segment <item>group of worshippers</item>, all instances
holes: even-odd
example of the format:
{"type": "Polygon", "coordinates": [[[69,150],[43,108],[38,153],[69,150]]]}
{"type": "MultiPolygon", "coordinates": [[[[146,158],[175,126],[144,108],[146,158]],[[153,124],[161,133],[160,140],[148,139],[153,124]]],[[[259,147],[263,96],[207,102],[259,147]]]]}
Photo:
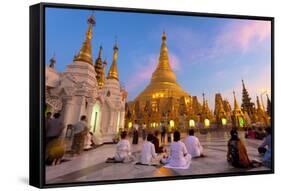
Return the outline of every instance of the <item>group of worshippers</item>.
{"type": "MultiPolygon", "coordinates": [[[[52,112],[47,112],[46,117],[45,124],[46,140],[45,138],[46,156],[46,163],[51,165],[55,165],[60,164],[65,152],[65,138],[64,133],[66,128],[61,117],[60,113],[54,113],[52,117],[52,112]]],[[[84,114],[77,123],[73,125],[69,124],[67,128],[71,128],[72,134],[73,140],[72,138],[71,152],[72,156],[76,156],[81,154],[83,150],[91,145],[86,143],[92,140],[92,136],[89,130],[87,123],[87,118],[84,114]]]]}
{"type": "MultiPolygon", "coordinates": [[[[203,148],[200,143],[198,138],[194,136],[194,131],[192,128],[189,132],[189,136],[186,137],[182,143],[181,139],[181,135],[179,131],[175,131],[173,134],[173,141],[170,145],[169,154],[167,150],[160,146],[158,137],[159,133],[158,131],[155,131],[154,134],[148,133],[142,147],[139,161],[135,164],[146,165],[155,165],[157,161],[163,164],[168,168],[178,168],[187,169],[191,162],[191,158],[203,157],[203,148]]],[[[130,143],[127,138],[127,132],[124,130],[121,134],[121,139],[118,143],[116,147],[116,151],[114,156],[110,158],[107,158],[106,162],[110,163],[129,162],[135,161],[136,157],[132,153],[130,143]]]]}
{"type": "MultiPolygon", "coordinates": [[[[154,134],[148,133],[145,141],[142,146],[139,161],[135,164],[148,165],[157,165],[157,162],[162,164],[167,168],[184,169],[188,169],[191,163],[192,158],[207,157],[203,153],[203,148],[198,138],[194,134],[194,130],[190,129],[186,138],[181,141],[181,133],[178,131],[174,131],[173,136],[173,141],[170,145],[169,152],[167,150],[160,146],[158,136],[159,132],[155,130],[154,134]]],[[[271,128],[266,128],[267,135],[260,146],[258,147],[258,151],[262,156],[262,161],[250,160],[247,153],[247,150],[243,142],[239,137],[237,129],[233,129],[229,132],[231,136],[227,144],[227,162],[231,165],[236,168],[253,168],[258,167],[262,165],[266,166],[270,168],[271,162],[271,128]]],[[[116,153],[112,158],[108,158],[105,162],[111,162],[115,163],[124,162],[129,162],[136,161],[136,157],[132,153],[130,143],[127,138],[127,132],[123,131],[121,134],[121,139],[118,143],[116,147],[116,153]]]]}

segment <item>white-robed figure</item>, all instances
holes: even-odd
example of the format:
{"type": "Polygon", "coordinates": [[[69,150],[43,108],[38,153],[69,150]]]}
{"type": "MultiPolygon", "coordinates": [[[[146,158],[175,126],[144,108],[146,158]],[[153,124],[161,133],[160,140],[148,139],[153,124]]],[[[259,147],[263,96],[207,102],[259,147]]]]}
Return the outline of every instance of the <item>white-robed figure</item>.
{"type": "Polygon", "coordinates": [[[141,164],[150,165],[152,162],[153,158],[156,158],[157,156],[156,152],[155,151],[155,147],[153,143],[152,144],[153,136],[152,134],[148,134],[147,136],[147,140],[144,143],[142,147],[141,153],[141,157],[140,162],[141,164]]]}
{"type": "Polygon", "coordinates": [[[189,133],[189,136],[186,137],[184,141],[184,143],[186,147],[188,152],[192,157],[192,158],[199,157],[203,156],[203,148],[200,143],[199,139],[195,136],[194,135],[194,130],[192,129],[190,129],[188,133],[189,133]]]}
{"type": "Polygon", "coordinates": [[[127,136],[127,132],[125,131],[124,130],[121,134],[121,140],[117,143],[116,148],[116,152],[113,158],[108,158],[106,162],[127,162],[133,160],[133,156],[131,154],[131,147],[129,142],[126,138],[127,136]]]}
{"type": "Polygon", "coordinates": [[[170,147],[170,153],[168,158],[167,159],[165,158],[160,161],[165,164],[166,164],[165,167],[168,168],[172,168],[187,169],[189,168],[191,161],[191,156],[188,152],[184,143],[180,141],[180,133],[179,131],[175,131],[173,136],[174,140],[171,144],[170,147]]]}

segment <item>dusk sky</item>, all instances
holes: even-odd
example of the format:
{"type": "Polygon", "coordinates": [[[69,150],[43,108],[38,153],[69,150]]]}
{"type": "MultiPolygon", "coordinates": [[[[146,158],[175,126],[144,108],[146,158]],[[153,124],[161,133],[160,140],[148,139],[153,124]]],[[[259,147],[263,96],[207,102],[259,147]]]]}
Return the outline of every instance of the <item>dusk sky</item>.
{"type": "MultiPolygon", "coordinates": [[[[233,104],[233,97],[232,91],[235,90],[240,105],[242,88],[241,79],[244,80],[251,97],[256,101],[256,96],[261,94],[262,89],[266,89],[270,95],[271,79],[271,30],[269,21],[262,21],[184,16],[177,16],[154,14],[128,13],[101,11],[95,11],[96,25],[93,31],[92,48],[94,61],[97,57],[99,46],[103,45],[103,58],[106,57],[108,63],[107,72],[111,63],[116,35],[119,48],[118,62],[119,78],[121,83],[128,92],[128,100],[132,100],[148,85],[152,73],[157,66],[161,43],[161,35],[164,30],[167,35],[167,44],[169,51],[170,64],[177,76],[178,83],[191,95],[197,95],[200,100],[204,91],[211,107],[214,108],[214,99],[215,93],[219,92],[233,104]]],[[[85,33],[87,29],[87,19],[93,12],[88,10],[53,8],[47,8],[46,13],[46,65],[54,54],[57,61],[55,68],[62,73],[68,64],[72,63],[74,54],[78,52],[85,38],[85,33]]],[[[264,102],[266,105],[266,97],[264,96],[264,102]]]]}

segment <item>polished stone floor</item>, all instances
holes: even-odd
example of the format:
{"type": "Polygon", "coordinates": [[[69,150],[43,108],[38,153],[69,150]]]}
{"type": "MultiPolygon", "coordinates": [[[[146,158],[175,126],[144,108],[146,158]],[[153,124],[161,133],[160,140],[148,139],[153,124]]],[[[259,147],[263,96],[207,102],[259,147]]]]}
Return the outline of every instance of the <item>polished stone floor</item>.
{"type": "MultiPolygon", "coordinates": [[[[243,172],[248,171],[259,171],[268,170],[268,168],[262,167],[251,169],[236,169],[230,166],[226,161],[227,141],[229,137],[228,133],[224,132],[213,132],[205,135],[196,134],[200,140],[204,148],[204,153],[207,157],[201,158],[193,159],[189,169],[183,170],[168,169],[161,166],[162,165],[150,166],[135,165],[136,161],[129,163],[105,163],[106,157],[112,157],[115,151],[115,144],[106,144],[90,151],[86,151],[81,155],[77,157],[71,157],[65,156],[64,162],[56,166],[46,166],[46,183],[63,183],[85,181],[114,180],[125,179],[170,176],[190,175],[201,174],[218,173],[235,172],[239,171],[243,172]]],[[[261,142],[261,140],[243,139],[243,133],[241,132],[241,138],[244,140],[250,159],[260,160],[260,157],[256,149],[261,142]]],[[[140,138],[139,145],[132,145],[133,156],[138,160],[142,143],[140,138]]],[[[169,147],[169,143],[165,143],[166,147],[169,147]]],[[[182,135],[183,139],[186,135],[182,135]]]]}

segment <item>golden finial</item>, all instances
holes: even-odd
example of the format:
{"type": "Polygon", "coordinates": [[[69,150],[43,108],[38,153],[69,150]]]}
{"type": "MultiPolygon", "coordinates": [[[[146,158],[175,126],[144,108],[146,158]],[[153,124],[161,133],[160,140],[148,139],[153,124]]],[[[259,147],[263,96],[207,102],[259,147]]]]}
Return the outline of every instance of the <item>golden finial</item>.
{"type": "Polygon", "coordinates": [[[88,19],[87,21],[88,25],[88,29],[86,33],[86,38],[78,54],[78,55],[75,56],[74,61],[81,61],[86,62],[90,64],[92,64],[93,63],[92,58],[92,52],[91,45],[92,33],[93,25],[94,27],[96,23],[94,15],[92,14],[88,19]]]}
{"type": "Polygon", "coordinates": [[[162,41],[166,41],[167,38],[166,35],[165,31],[163,31],[162,36],[162,41]]]}

